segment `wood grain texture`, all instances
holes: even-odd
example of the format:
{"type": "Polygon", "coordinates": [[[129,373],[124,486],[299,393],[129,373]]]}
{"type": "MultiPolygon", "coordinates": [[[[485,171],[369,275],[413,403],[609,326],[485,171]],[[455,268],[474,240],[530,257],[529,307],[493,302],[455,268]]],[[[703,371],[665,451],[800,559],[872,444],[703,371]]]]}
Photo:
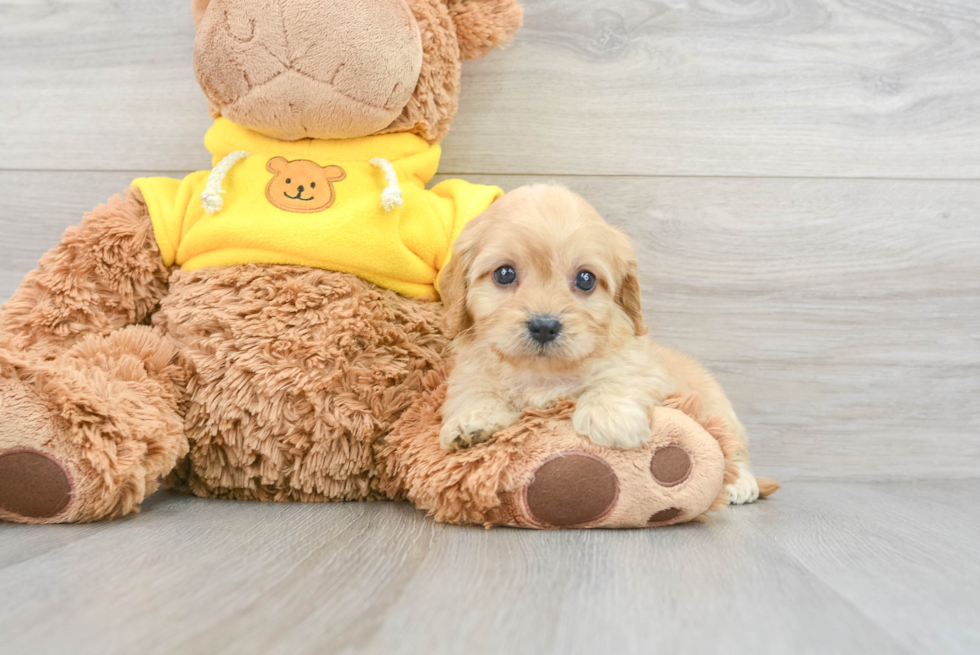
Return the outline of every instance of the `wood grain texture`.
{"type": "MultiPolygon", "coordinates": [[[[606,218],[630,233],[639,252],[646,316],[658,341],[694,354],[715,371],[748,428],[758,471],[783,479],[871,479],[963,478],[980,476],[980,302],[980,184],[969,182],[826,180],[576,177],[557,179],[589,198],[606,218]]],[[[0,193],[9,201],[0,211],[0,298],[6,299],[40,255],[87,209],[125,188],[133,173],[47,173],[51,190],[40,199],[31,193],[34,172],[0,172],[0,193]]],[[[470,176],[471,180],[511,188],[540,179],[516,176],[470,176]]]]}
{"type": "MultiPolygon", "coordinates": [[[[526,0],[527,24],[512,48],[466,65],[461,113],[447,144],[444,172],[464,173],[874,177],[979,179],[980,171],[980,15],[973,0],[526,0]]],[[[207,166],[198,146],[210,120],[191,68],[193,25],[186,4],[88,0],[54,3],[31,0],[0,0],[0,113],[4,169],[186,170],[207,166]]]]}
{"type": "Polygon", "coordinates": [[[818,579],[892,635],[911,652],[928,653],[980,652],[980,630],[976,618],[980,613],[980,568],[976,564],[977,546],[980,542],[980,505],[975,503],[978,481],[885,485],[842,484],[807,486],[803,494],[789,493],[777,503],[745,508],[745,518],[769,536],[780,549],[792,556],[818,579]]]}
{"type": "MultiPolygon", "coordinates": [[[[793,484],[781,497],[754,507],[724,510],[709,524],[653,531],[540,532],[440,526],[403,504],[283,505],[234,503],[158,495],[140,517],[89,527],[95,533],[34,558],[0,567],[0,628],[6,652],[143,653],[529,653],[716,653],[723,643],[725,653],[889,653],[933,651],[941,643],[944,653],[970,652],[973,632],[964,615],[977,604],[976,587],[949,577],[956,568],[974,564],[962,540],[971,529],[946,524],[957,513],[976,514],[964,505],[980,488],[969,481],[943,502],[945,512],[931,513],[936,498],[920,501],[915,486],[793,484]],[[871,608],[847,578],[881,580],[920,565],[925,574],[865,592],[877,603],[871,608]],[[941,636],[929,620],[893,622],[906,613],[924,612],[925,619],[946,610],[941,636]],[[860,513],[840,516],[843,498],[860,507],[860,513]],[[830,491],[835,504],[824,507],[830,491]]],[[[59,529],[0,525],[0,537],[10,542],[59,529]]]]}

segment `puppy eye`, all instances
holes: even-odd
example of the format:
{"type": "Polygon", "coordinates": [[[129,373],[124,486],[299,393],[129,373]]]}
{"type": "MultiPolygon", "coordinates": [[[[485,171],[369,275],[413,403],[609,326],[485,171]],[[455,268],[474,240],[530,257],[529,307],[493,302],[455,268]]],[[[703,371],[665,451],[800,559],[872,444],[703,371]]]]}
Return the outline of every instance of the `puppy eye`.
{"type": "Polygon", "coordinates": [[[285,184],[291,184],[291,178],[287,178],[285,182],[287,183],[285,184]]]}
{"type": "Polygon", "coordinates": [[[501,286],[507,286],[513,284],[516,280],[516,270],[511,266],[502,266],[494,271],[493,278],[496,283],[501,286]]]}
{"type": "Polygon", "coordinates": [[[314,182],[310,184],[311,188],[315,188],[316,186],[315,182],[314,182]]]}
{"type": "Polygon", "coordinates": [[[591,292],[596,286],[597,282],[597,278],[591,271],[583,270],[578,273],[575,280],[575,287],[580,290],[586,292],[591,292]]]}

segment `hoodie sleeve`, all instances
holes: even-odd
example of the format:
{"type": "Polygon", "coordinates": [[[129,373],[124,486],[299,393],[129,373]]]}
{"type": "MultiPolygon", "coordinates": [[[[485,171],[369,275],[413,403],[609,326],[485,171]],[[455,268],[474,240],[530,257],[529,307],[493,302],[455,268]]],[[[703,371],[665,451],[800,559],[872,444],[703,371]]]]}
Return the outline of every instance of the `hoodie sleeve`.
{"type": "Polygon", "coordinates": [[[165,264],[169,266],[175,265],[188,210],[194,200],[198,196],[208,175],[207,170],[190,175],[182,180],[161,177],[136,179],[133,183],[142,193],[153,225],[156,240],[165,264]]]}
{"type": "Polygon", "coordinates": [[[438,274],[448,263],[452,254],[452,245],[467,223],[487,209],[495,201],[504,195],[503,189],[495,186],[476,185],[459,179],[451,179],[438,184],[432,190],[439,198],[452,203],[452,211],[443,215],[444,228],[446,239],[436,259],[437,266],[436,277],[436,290],[438,291],[438,274]]]}

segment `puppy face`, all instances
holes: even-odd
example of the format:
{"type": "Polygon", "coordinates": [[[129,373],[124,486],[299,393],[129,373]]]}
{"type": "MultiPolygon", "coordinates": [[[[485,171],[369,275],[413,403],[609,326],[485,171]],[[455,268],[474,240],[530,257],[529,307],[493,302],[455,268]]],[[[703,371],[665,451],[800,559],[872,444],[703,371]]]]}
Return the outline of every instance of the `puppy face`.
{"type": "Polygon", "coordinates": [[[604,221],[582,198],[561,187],[539,185],[521,188],[505,196],[465,228],[454,245],[454,256],[440,278],[440,287],[447,310],[446,329],[449,335],[488,346],[500,359],[518,366],[554,370],[566,369],[618,347],[623,340],[647,332],[640,309],[640,294],[635,254],[627,238],[604,221]]]}

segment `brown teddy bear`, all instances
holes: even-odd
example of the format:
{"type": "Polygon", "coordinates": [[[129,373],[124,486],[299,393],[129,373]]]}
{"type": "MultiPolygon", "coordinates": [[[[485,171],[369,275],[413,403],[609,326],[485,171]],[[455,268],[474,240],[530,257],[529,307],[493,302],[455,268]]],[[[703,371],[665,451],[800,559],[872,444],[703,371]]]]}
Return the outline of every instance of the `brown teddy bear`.
{"type": "Polygon", "coordinates": [[[659,408],[650,446],[632,452],[597,448],[569,429],[567,405],[535,413],[488,445],[452,455],[439,450],[437,436],[448,343],[439,326],[438,277],[463,226],[503,193],[454,179],[426,189],[439,164],[439,146],[456,113],[461,59],[474,59],[507,42],[520,25],[522,12],[515,0],[209,0],[194,0],[196,73],[216,119],[204,142],[213,155],[213,168],[181,179],[145,178],[91,213],[43,258],[0,312],[0,520],[33,523],[87,522],[132,513],[159,484],[205,497],[270,501],[323,501],[409,498],[442,520],[540,527],[662,525],[691,519],[724,502],[721,488],[732,447],[715,418],[698,416],[696,398],[677,399],[675,408],[659,408]]]}
{"type": "Polygon", "coordinates": [[[281,0],[193,0],[196,24],[195,69],[216,121],[206,139],[216,167],[181,180],[143,179],[92,212],[43,258],[0,312],[0,519],[33,523],[93,521],[131,513],[160,483],[207,497],[284,501],[380,499],[373,448],[442,362],[447,340],[438,330],[439,304],[418,300],[436,298],[436,279],[458,231],[502,192],[453,180],[425,190],[439,163],[439,146],[457,112],[461,59],[478,59],[509,40],[521,24],[522,10],[515,0],[281,0]]]}

